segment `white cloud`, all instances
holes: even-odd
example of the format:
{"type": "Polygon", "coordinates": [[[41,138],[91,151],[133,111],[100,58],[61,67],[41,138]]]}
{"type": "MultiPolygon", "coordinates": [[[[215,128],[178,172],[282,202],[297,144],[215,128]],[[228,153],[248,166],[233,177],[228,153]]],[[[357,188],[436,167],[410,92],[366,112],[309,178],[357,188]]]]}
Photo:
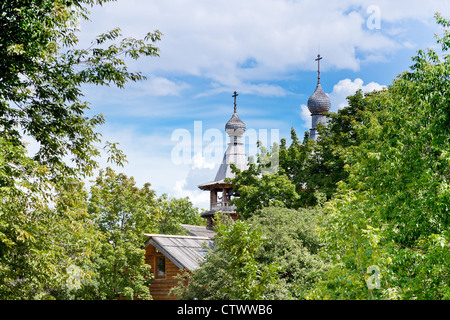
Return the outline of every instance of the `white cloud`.
{"type": "Polygon", "coordinates": [[[303,125],[308,128],[312,125],[311,122],[311,113],[308,108],[307,105],[301,105],[300,113],[300,117],[303,122],[304,122],[303,125]]]}
{"type": "Polygon", "coordinates": [[[190,167],[181,165],[177,165],[170,160],[170,151],[172,147],[170,136],[144,134],[138,131],[135,127],[123,125],[119,128],[106,124],[98,129],[102,135],[102,141],[119,142],[118,148],[122,150],[125,154],[128,162],[124,164],[124,167],[119,167],[107,162],[107,157],[105,153],[102,153],[102,157],[99,161],[101,169],[109,166],[117,172],[123,172],[129,176],[133,176],[138,186],[142,186],[145,183],[151,183],[153,189],[161,193],[170,193],[175,182],[186,176],[186,170],[190,167]]]}
{"type": "Polygon", "coordinates": [[[450,4],[448,1],[436,0],[410,0],[406,1],[378,0],[366,0],[364,1],[357,1],[367,5],[375,5],[379,6],[382,20],[390,23],[408,19],[415,19],[425,23],[430,22],[436,12],[440,12],[444,14],[450,12],[450,4]]]}
{"type": "Polygon", "coordinates": [[[195,207],[202,209],[209,209],[210,205],[209,200],[210,200],[210,196],[208,192],[199,189],[195,190],[189,190],[185,188],[187,181],[185,180],[180,180],[175,183],[173,196],[177,198],[183,198],[188,197],[195,207]]]}
{"type": "MultiPolygon", "coordinates": [[[[118,118],[124,114],[128,119],[165,118],[158,125],[158,134],[147,134],[125,124],[120,128],[102,128],[104,140],[121,143],[130,163],[120,170],[135,177],[138,183],[150,182],[158,192],[166,192],[174,196],[189,196],[193,202],[207,206],[209,194],[197,188],[197,184],[212,180],[215,174],[209,159],[194,157],[192,163],[178,166],[170,160],[170,151],[173,145],[170,140],[170,133],[164,136],[169,127],[177,126],[181,118],[197,115],[199,120],[216,121],[221,131],[227,119],[219,120],[230,106],[212,101],[205,96],[238,90],[243,94],[286,98],[289,89],[279,85],[278,80],[287,80],[301,70],[315,71],[314,59],[319,51],[324,58],[322,68],[323,72],[345,70],[358,71],[362,63],[388,61],[391,53],[403,48],[410,49],[421,43],[416,37],[417,30],[412,28],[411,20],[433,26],[433,12],[450,12],[450,2],[439,0],[415,0],[409,1],[367,0],[317,1],[301,0],[171,0],[159,1],[137,0],[123,0],[92,8],[92,23],[83,23],[81,45],[86,48],[94,36],[120,26],[124,35],[141,38],[149,31],[159,29],[164,34],[161,41],[157,43],[161,50],[159,58],[145,58],[129,62],[129,71],[138,70],[151,75],[147,81],[128,85],[126,89],[117,93],[110,88],[92,88],[94,110],[118,118]],[[380,6],[381,30],[367,29],[367,8],[372,5],[380,6]],[[191,90],[196,98],[203,96],[209,104],[207,108],[182,97],[191,90]]],[[[335,85],[330,96],[334,110],[346,106],[346,97],[361,89],[365,92],[382,88],[381,84],[373,83],[364,84],[362,79],[345,79],[335,85]]],[[[284,128],[292,125],[270,116],[255,107],[238,109],[249,127],[261,126],[262,121],[267,121],[267,128],[284,128]]],[[[309,129],[312,118],[306,105],[301,105],[299,115],[309,129]]]]}
{"type": "Polygon", "coordinates": [[[151,76],[146,81],[138,82],[131,86],[132,89],[139,91],[141,95],[160,96],[179,96],[182,91],[191,87],[189,85],[183,82],[177,83],[168,79],[163,77],[151,76]]]}
{"type": "MultiPolygon", "coordinates": [[[[302,69],[311,70],[315,68],[313,60],[319,49],[326,58],[324,69],[344,69],[359,70],[361,61],[381,60],[383,56],[410,44],[402,39],[397,39],[398,33],[392,31],[408,28],[404,21],[411,19],[430,22],[435,11],[448,12],[450,5],[444,1],[431,0],[401,1],[346,0],[342,1],[274,0],[218,0],[214,1],[200,0],[191,1],[181,0],[153,1],[141,0],[124,0],[116,3],[106,4],[102,8],[93,9],[95,25],[86,23],[83,29],[88,37],[120,25],[125,33],[138,37],[149,31],[160,29],[164,35],[158,45],[161,49],[161,58],[150,58],[144,65],[145,71],[155,74],[190,75],[204,77],[217,86],[216,91],[225,88],[247,87],[248,92],[276,96],[284,93],[278,88],[264,85],[263,81],[276,79],[283,74],[302,69]],[[381,30],[368,30],[366,23],[370,16],[366,9],[373,4],[380,8],[381,30]],[[400,25],[384,26],[384,22],[400,25]]],[[[155,88],[162,86],[161,90],[155,89],[157,94],[173,94],[184,88],[183,84],[174,83],[169,80],[155,78],[155,88]]]]}
{"type": "Polygon", "coordinates": [[[364,85],[364,80],[358,78],[353,81],[349,79],[345,79],[340,81],[334,86],[331,94],[329,95],[331,100],[332,107],[332,111],[338,110],[343,108],[348,105],[347,101],[347,97],[353,95],[359,90],[361,90],[365,93],[386,88],[387,87],[374,82],[364,85]]]}
{"type": "Polygon", "coordinates": [[[202,153],[198,153],[193,156],[191,161],[193,170],[194,169],[213,169],[216,167],[216,163],[212,162],[208,162],[205,157],[203,157],[202,153]]]}
{"type": "Polygon", "coordinates": [[[126,154],[128,163],[122,167],[114,166],[107,162],[105,153],[99,161],[101,169],[109,166],[117,172],[122,172],[129,176],[134,177],[137,186],[141,187],[145,183],[150,182],[153,190],[157,191],[159,195],[166,193],[170,196],[178,198],[182,198],[189,197],[190,201],[197,207],[205,209],[209,208],[209,193],[198,189],[199,184],[213,180],[216,174],[217,164],[210,162],[200,153],[194,155],[191,160],[191,164],[181,165],[176,164],[171,160],[170,153],[173,145],[170,141],[170,135],[167,137],[163,135],[148,135],[140,133],[132,126],[123,126],[118,130],[110,127],[107,125],[100,129],[103,141],[118,142],[119,148],[126,154]]]}
{"type": "Polygon", "coordinates": [[[269,96],[274,97],[283,97],[289,94],[287,90],[277,85],[261,84],[252,84],[244,83],[240,81],[236,81],[231,84],[216,83],[216,88],[206,91],[195,96],[198,97],[202,97],[228,92],[232,92],[238,88],[241,94],[252,94],[265,97],[269,96]]]}

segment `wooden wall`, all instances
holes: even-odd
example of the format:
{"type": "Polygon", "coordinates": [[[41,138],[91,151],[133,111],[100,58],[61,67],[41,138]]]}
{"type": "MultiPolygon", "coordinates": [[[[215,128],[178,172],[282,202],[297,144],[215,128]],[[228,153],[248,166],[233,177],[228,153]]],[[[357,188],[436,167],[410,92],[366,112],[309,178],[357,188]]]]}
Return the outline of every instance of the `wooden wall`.
{"type": "Polygon", "coordinates": [[[154,300],[175,300],[178,298],[169,294],[170,289],[177,285],[179,280],[175,278],[178,275],[183,271],[176,266],[176,265],[161,253],[157,251],[153,245],[149,244],[146,249],[146,254],[145,256],[147,264],[151,265],[151,271],[155,276],[151,283],[150,288],[150,292],[154,300]],[[156,275],[156,264],[158,258],[165,258],[166,274],[164,278],[158,278],[156,275]]]}

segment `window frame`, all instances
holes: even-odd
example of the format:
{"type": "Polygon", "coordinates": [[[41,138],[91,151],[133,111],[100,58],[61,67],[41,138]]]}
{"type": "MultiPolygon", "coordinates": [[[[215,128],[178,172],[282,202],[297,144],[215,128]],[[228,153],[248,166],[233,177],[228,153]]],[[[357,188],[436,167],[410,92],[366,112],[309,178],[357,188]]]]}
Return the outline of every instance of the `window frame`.
{"type": "Polygon", "coordinates": [[[166,261],[165,257],[156,257],[155,265],[156,267],[155,277],[158,278],[166,278],[166,261]],[[163,265],[161,269],[161,267],[159,263],[161,261],[163,261],[163,265]],[[162,268],[164,270],[161,270],[162,268]]]}

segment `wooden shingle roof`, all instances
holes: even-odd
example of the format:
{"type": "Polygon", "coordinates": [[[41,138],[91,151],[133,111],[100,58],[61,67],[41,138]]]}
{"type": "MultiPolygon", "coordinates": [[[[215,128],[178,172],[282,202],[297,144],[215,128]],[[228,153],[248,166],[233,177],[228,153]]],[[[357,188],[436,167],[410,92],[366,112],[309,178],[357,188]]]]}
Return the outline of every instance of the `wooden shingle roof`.
{"type": "Polygon", "coordinates": [[[207,248],[212,248],[213,244],[213,240],[209,237],[187,236],[164,235],[156,234],[145,234],[148,238],[145,244],[146,248],[150,243],[159,251],[165,255],[169,259],[178,267],[181,269],[185,269],[193,271],[199,267],[199,262],[204,259],[204,254],[207,250],[207,248]]]}
{"type": "Polygon", "coordinates": [[[191,236],[206,237],[210,238],[214,238],[214,237],[216,233],[215,231],[208,229],[204,226],[189,225],[185,224],[181,224],[180,226],[184,228],[189,234],[191,236]]]}

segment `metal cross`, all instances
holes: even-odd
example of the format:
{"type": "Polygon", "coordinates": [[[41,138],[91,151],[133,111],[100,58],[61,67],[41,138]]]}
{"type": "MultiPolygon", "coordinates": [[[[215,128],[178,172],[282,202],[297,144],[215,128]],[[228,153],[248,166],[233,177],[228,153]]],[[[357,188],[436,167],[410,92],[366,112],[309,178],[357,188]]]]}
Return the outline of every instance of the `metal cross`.
{"type": "Polygon", "coordinates": [[[231,97],[234,97],[234,113],[238,112],[237,111],[237,104],[236,99],[238,95],[236,91],[235,91],[233,96],[231,97]]]}
{"type": "Polygon", "coordinates": [[[321,60],[324,58],[319,55],[321,54],[318,54],[317,59],[314,60],[317,61],[318,61],[318,80],[320,83],[320,60],[321,60]]]}

